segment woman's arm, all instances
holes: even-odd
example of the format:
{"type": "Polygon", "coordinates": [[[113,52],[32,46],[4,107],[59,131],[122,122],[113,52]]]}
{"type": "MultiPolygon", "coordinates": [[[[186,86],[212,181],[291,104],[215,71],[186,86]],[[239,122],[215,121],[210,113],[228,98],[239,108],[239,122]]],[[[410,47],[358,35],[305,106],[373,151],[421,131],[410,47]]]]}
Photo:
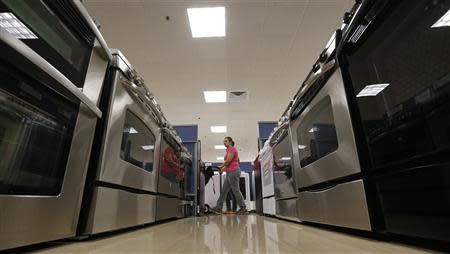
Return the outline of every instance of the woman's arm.
{"type": "Polygon", "coordinates": [[[222,168],[226,166],[230,165],[234,157],[234,153],[230,153],[228,154],[227,155],[227,159],[220,167],[222,168]]]}

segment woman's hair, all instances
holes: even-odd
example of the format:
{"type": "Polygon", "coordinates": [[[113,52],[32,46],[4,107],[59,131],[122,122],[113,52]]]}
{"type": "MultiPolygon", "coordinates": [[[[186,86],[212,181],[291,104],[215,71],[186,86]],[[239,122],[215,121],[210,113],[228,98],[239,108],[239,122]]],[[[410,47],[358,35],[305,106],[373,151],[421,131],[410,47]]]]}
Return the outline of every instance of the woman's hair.
{"type": "Polygon", "coordinates": [[[235,143],[231,137],[228,136],[224,138],[227,139],[231,144],[233,147],[235,144],[235,143]]]}

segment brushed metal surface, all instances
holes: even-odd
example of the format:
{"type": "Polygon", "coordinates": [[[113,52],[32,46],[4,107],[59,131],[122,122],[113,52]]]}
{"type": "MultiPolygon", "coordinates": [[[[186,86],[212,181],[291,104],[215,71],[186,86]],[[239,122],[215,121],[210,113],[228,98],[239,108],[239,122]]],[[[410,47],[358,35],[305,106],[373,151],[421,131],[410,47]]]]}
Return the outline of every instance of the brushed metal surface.
{"type": "Polygon", "coordinates": [[[81,105],[85,109],[81,109],[77,121],[66,167],[66,171],[61,192],[58,196],[32,196],[10,195],[0,195],[0,250],[75,236],[85,179],[94,132],[97,118],[88,112],[90,110],[81,105]]]}
{"type": "Polygon", "coordinates": [[[138,194],[116,189],[101,187],[96,187],[93,198],[93,205],[87,226],[86,233],[88,234],[92,234],[104,232],[150,223],[155,221],[155,216],[156,196],[148,194],[138,194]]]}
{"type": "MultiPolygon", "coordinates": [[[[108,61],[105,61],[103,57],[99,53],[98,51],[94,50],[92,52],[90,61],[86,75],[85,82],[83,89],[83,93],[96,105],[98,105],[100,100],[101,96],[99,96],[101,89],[102,89],[105,77],[105,72],[108,66],[108,61]]],[[[94,42],[94,48],[100,47],[99,43],[96,39],[94,42]]]]}
{"type": "Polygon", "coordinates": [[[276,200],[276,212],[275,216],[280,218],[289,220],[294,221],[300,221],[298,217],[297,208],[297,197],[294,197],[296,198],[281,200],[276,200]]]}
{"type": "Polygon", "coordinates": [[[153,117],[146,110],[142,108],[140,104],[136,103],[121,84],[119,79],[124,76],[120,71],[116,71],[113,83],[113,98],[111,106],[108,113],[108,122],[103,144],[99,165],[100,169],[98,172],[97,180],[152,192],[156,192],[157,176],[156,166],[159,161],[159,155],[160,130],[153,117]],[[153,168],[152,173],[141,168],[123,160],[120,157],[120,149],[122,140],[123,128],[127,110],[131,112],[139,118],[152,132],[156,136],[156,141],[154,153],[153,168]]]}
{"type": "Polygon", "coordinates": [[[101,47],[95,48],[98,50],[104,55],[107,61],[112,59],[112,55],[108,46],[102,35],[97,27],[97,26],[80,0],[73,0],[74,5],[78,10],[85,20],[94,33],[97,40],[98,40],[101,47]]]}
{"type": "Polygon", "coordinates": [[[298,105],[300,102],[302,98],[306,93],[314,84],[319,78],[334,68],[337,62],[333,59],[327,63],[323,64],[319,70],[316,73],[312,72],[308,75],[307,79],[302,85],[294,97],[293,105],[292,108],[295,109],[298,105]]]}
{"type": "Polygon", "coordinates": [[[157,221],[174,218],[179,218],[183,215],[181,215],[182,211],[181,200],[177,198],[171,198],[163,196],[156,196],[156,215],[155,217],[156,221],[157,221]]]}
{"type": "Polygon", "coordinates": [[[351,182],[340,184],[330,189],[316,192],[300,192],[297,204],[298,217],[300,220],[319,223],[339,226],[370,231],[371,230],[371,226],[365,194],[363,180],[357,180],[351,182]]]}
{"type": "Polygon", "coordinates": [[[315,97],[298,118],[291,122],[290,126],[292,138],[292,144],[296,183],[298,188],[305,187],[326,181],[360,172],[360,167],[349,110],[340,69],[338,69],[330,78],[327,83],[315,97]],[[329,95],[331,101],[338,143],[338,149],[302,168],[300,164],[300,157],[299,155],[297,130],[305,117],[311,110],[314,106],[329,95]]]}
{"type": "MultiPolygon", "coordinates": [[[[73,134],[73,138],[68,159],[63,183],[61,193],[57,196],[0,195],[0,250],[12,248],[75,236],[84,187],[85,180],[97,119],[97,115],[92,114],[91,108],[88,108],[85,104],[81,103],[76,125],[73,134]]],[[[89,90],[88,98],[94,105],[99,99],[103,80],[95,77],[104,76],[106,69],[106,61],[99,58],[99,55],[93,52],[90,62],[88,73],[96,73],[96,75],[88,75],[85,82],[84,89],[89,90]],[[92,77],[95,81],[91,80],[92,77]]]]}
{"type": "Polygon", "coordinates": [[[35,65],[39,67],[42,71],[46,73],[55,79],[62,86],[75,96],[84,104],[85,104],[90,111],[99,118],[101,118],[102,114],[100,110],[93,101],[92,101],[75,85],[71,81],[52,65],[41,56],[25,44],[25,43],[9,34],[7,31],[0,27],[0,39],[6,44],[23,56],[35,65]]]}
{"type": "Polygon", "coordinates": [[[272,197],[268,198],[263,198],[263,213],[266,214],[270,215],[274,215],[276,214],[276,210],[275,206],[276,206],[275,202],[275,197],[272,197]]]}
{"type": "Polygon", "coordinates": [[[297,197],[298,194],[295,181],[295,172],[292,163],[292,152],[291,137],[289,132],[288,134],[281,138],[278,143],[273,146],[272,150],[274,158],[274,169],[273,173],[274,185],[274,194],[276,199],[280,199],[297,197]],[[284,160],[281,159],[284,158],[284,160]],[[289,158],[289,160],[286,159],[289,158]]]}

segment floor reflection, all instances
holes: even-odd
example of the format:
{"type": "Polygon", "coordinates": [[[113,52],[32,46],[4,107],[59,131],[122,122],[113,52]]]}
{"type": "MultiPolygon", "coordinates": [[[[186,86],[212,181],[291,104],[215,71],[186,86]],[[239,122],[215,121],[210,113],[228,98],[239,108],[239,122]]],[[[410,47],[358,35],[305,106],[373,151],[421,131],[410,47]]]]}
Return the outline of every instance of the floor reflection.
{"type": "Polygon", "coordinates": [[[424,253],[423,250],[395,244],[377,241],[320,229],[303,225],[298,223],[292,223],[271,218],[253,215],[243,216],[233,215],[229,216],[209,216],[184,219],[151,226],[142,229],[91,240],[60,245],[53,247],[34,251],[33,253],[135,253],[258,253],[375,253],[424,253]]]}

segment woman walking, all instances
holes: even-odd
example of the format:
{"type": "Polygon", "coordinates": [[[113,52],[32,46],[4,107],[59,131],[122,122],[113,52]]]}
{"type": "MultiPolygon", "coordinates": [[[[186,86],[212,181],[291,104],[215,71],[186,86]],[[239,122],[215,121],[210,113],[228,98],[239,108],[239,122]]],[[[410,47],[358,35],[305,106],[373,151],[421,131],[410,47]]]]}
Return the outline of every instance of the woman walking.
{"type": "Polygon", "coordinates": [[[231,137],[225,137],[223,142],[225,147],[227,148],[225,157],[224,158],[224,163],[219,167],[227,173],[223,186],[222,190],[218,199],[215,207],[210,210],[218,215],[222,213],[223,204],[226,198],[229,191],[231,190],[233,193],[240,208],[237,214],[246,214],[247,211],[243,197],[239,187],[240,172],[239,159],[237,150],[234,146],[234,142],[231,137]]]}

